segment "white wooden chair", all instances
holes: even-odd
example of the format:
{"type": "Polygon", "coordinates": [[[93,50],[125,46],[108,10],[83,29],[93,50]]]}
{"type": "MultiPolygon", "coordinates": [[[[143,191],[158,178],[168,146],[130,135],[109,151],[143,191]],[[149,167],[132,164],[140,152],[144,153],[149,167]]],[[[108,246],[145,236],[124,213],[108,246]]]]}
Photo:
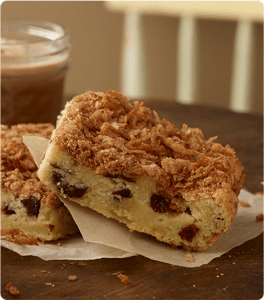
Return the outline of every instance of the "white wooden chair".
{"type": "Polygon", "coordinates": [[[153,14],[167,16],[174,16],[179,18],[179,29],[177,35],[178,43],[178,47],[176,55],[177,65],[177,86],[175,98],[181,103],[190,104],[194,103],[194,96],[197,91],[197,41],[196,26],[197,18],[212,18],[220,20],[234,20],[237,22],[235,38],[235,43],[233,59],[230,101],[230,109],[235,111],[246,112],[250,111],[250,92],[252,83],[251,76],[253,41],[253,22],[263,22],[263,3],[256,1],[106,1],[105,4],[108,9],[125,13],[123,58],[122,71],[122,92],[132,98],[143,98],[148,96],[146,84],[148,74],[143,72],[147,54],[144,50],[144,39],[142,34],[144,31],[144,15],[149,14],[153,14]]]}

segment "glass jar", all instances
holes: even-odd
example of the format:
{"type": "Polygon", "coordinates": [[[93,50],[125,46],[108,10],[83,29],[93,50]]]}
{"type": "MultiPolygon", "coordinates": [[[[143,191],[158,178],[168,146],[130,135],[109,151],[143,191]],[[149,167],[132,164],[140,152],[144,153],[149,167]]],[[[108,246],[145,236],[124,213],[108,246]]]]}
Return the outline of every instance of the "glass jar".
{"type": "Polygon", "coordinates": [[[53,23],[42,21],[38,21],[7,19],[2,19],[1,24],[1,124],[11,125],[22,123],[43,123],[50,122],[54,124],[56,123],[57,116],[62,108],[64,95],[64,84],[66,72],[70,66],[69,60],[70,44],[68,31],[63,27],[53,23]]]}

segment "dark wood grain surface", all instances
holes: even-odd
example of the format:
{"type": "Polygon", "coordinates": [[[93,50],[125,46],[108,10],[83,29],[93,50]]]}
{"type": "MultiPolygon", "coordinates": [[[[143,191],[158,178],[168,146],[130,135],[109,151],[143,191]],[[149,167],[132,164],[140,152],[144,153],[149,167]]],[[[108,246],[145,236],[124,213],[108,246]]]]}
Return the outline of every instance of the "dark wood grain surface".
{"type": "MultiPolygon", "coordinates": [[[[2,286],[1,295],[4,299],[90,299],[225,299],[261,299],[263,295],[263,234],[213,260],[206,265],[196,268],[186,268],[153,261],[141,256],[122,259],[103,259],[85,262],[86,266],[78,266],[78,261],[45,261],[39,258],[31,256],[23,257],[2,247],[1,256],[1,282],[2,286]],[[11,281],[20,291],[19,296],[11,296],[4,288],[11,281]],[[116,275],[121,272],[128,276],[131,281],[130,285],[124,285],[116,275]],[[77,275],[77,280],[73,281],[68,280],[68,275],[77,275]]],[[[245,167],[245,172],[247,176],[244,187],[253,193],[261,191],[263,186],[259,183],[263,180],[263,122],[262,115],[255,115],[236,113],[226,110],[197,105],[185,106],[172,101],[145,100],[145,105],[158,112],[160,116],[174,123],[176,127],[181,127],[183,123],[202,129],[206,138],[218,135],[218,142],[231,145],[236,151],[238,157],[245,167]]]]}

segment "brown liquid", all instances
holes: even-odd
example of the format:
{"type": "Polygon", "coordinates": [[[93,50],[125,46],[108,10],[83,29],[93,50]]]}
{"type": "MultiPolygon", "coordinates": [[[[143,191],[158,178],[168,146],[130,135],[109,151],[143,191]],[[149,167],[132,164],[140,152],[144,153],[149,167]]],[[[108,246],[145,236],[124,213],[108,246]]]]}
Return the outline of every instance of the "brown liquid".
{"type": "Polygon", "coordinates": [[[31,67],[19,68],[17,74],[13,68],[9,71],[7,67],[2,69],[1,96],[1,124],[12,125],[22,123],[44,123],[51,122],[55,125],[57,116],[60,112],[63,99],[64,81],[66,67],[64,70],[58,69],[58,65],[55,64],[52,68],[52,65],[39,67],[31,67]]]}

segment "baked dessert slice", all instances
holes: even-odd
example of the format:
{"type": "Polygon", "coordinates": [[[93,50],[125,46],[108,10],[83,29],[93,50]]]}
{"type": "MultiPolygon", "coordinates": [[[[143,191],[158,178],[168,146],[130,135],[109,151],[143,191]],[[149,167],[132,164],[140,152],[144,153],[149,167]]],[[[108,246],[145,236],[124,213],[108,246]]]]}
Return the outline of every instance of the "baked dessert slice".
{"type": "Polygon", "coordinates": [[[156,112],[152,112],[141,103],[137,102],[132,103],[123,95],[112,90],[105,93],[88,91],[83,94],[75,97],[67,104],[62,114],[39,169],[38,175],[42,182],[60,196],[97,211],[105,216],[126,224],[128,228],[154,236],[159,240],[175,246],[181,246],[188,250],[202,250],[213,244],[220,235],[227,230],[236,215],[238,204],[238,195],[244,180],[243,169],[232,148],[214,142],[216,137],[205,140],[201,130],[183,125],[180,130],[167,120],[161,120],[156,112]]]}
{"type": "Polygon", "coordinates": [[[67,209],[54,192],[53,192],[41,182],[37,176],[37,167],[27,147],[23,144],[22,135],[32,135],[46,138],[50,138],[54,127],[50,124],[21,124],[10,127],[1,124],[1,224],[2,232],[19,233],[23,232],[22,236],[33,238],[46,241],[53,240],[77,233],[79,231],[72,217],[67,209]]]}

